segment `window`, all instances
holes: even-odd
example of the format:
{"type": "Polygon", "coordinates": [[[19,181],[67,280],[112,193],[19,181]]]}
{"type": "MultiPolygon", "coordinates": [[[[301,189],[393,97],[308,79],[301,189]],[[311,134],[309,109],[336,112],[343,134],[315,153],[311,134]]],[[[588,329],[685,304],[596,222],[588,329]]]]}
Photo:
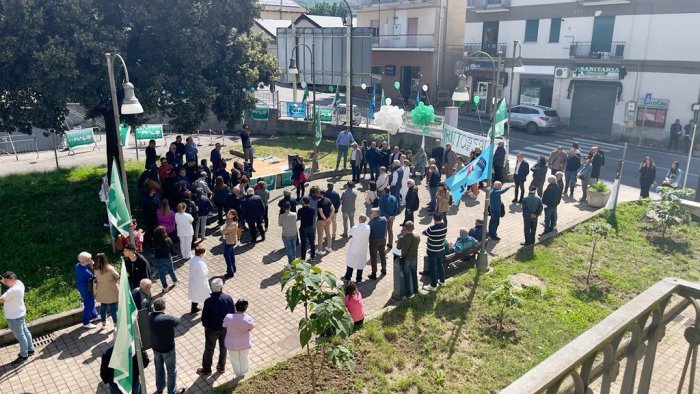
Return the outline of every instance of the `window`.
{"type": "Polygon", "coordinates": [[[384,71],[384,66],[382,65],[372,65],[371,69],[371,73],[375,75],[382,75],[384,71]]]}
{"type": "Polygon", "coordinates": [[[549,40],[550,43],[558,43],[560,38],[561,22],[561,18],[552,18],[551,21],[549,40]]]}
{"type": "Polygon", "coordinates": [[[640,107],[637,112],[636,125],[641,126],[653,128],[665,128],[666,119],[667,115],[667,108],[648,108],[640,107]]]}
{"type": "Polygon", "coordinates": [[[525,37],[524,40],[526,42],[537,42],[538,35],[539,21],[540,20],[527,20],[526,23],[525,37]]]}

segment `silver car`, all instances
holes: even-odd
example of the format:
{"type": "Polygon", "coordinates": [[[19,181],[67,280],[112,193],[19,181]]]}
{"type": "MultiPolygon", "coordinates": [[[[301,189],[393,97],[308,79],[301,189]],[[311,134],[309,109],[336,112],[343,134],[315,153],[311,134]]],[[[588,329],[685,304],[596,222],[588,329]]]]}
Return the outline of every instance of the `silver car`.
{"type": "Polygon", "coordinates": [[[552,132],[560,127],[561,123],[558,113],[553,108],[537,105],[518,105],[511,108],[510,122],[512,127],[525,129],[530,134],[536,134],[540,132],[552,132]]]}

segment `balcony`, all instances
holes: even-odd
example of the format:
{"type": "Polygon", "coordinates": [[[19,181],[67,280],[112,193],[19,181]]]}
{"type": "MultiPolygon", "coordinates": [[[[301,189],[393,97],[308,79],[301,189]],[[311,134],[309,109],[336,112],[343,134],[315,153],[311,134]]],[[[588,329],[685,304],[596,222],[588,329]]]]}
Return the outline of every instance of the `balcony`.
{"type": "Polygon", "coordinates": [[[604,51],[592,50],[592,42],[573,42],[570,44],[569,53],[570,58],[583,59],[621,59],[624,57],[624,53],[626,42],[617,41],[611,43],[609,51],[604,51]]]}
{"type": "Polygon", "coordinates": [[[434,41],[436,36],[432,34],[404,34],[402,35],[379,35],[373,37],[373,49],[433,49],[435,45],[434,41]]]}
{"type": "Polygon", "coordinates": [[[487,12],[506,11],[510,8],[511,0],[468,0],[468,8],[473,10],[478,13],[481,12],[487,12]]]}
{"type": "MultiPolygon", "coordinates": [[[[506,57],[507,44],[505,43],[492,44],[482,43],[464,43],[464,56],[467,57],[474,53],[480,51],[484,52],[494,57],[496,57],[499,51],[506,57]]],[[[475,55],[474,58],[480,57],[479,55],[475,55]]]]}
{"type": "Polygon", "coordinates": [[[691,357],[691,352],[697,353],[700,340],[700,307],[697,302],[700,295],[700,284],[673,278],[667,278],[660,281],[624,305],[545,360],[503,390],[500,394],[529,393],[577,393],[602,392],[641,393],[660,392],[657,386],[662,385],[670,392],[693,392],[693,383],[697,384],[697,357],[691,357]]]}

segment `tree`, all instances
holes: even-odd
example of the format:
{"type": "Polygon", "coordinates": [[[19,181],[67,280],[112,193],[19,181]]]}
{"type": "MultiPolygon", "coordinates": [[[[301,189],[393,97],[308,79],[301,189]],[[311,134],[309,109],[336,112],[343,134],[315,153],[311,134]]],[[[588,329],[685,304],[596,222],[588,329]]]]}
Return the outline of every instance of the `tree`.
{"type": "Polygon", "coordinates": [[[596,247],[598,242],[603,239],[608,237],[612,230],[612,226],[610,224],[603,222],[589,222],[580,226],[579,230],[591,237],[592,244],[592,248],[591,255],[589,261],[589,266],[587,275],[586,280],[586,284],[588,287],[594,259],[594,255],[596,247]]]}
{"type": "Polygon", "coordinates": [[[348,11],[344,3],[340,2],[331,3],[329,2],[320,2],[315,4],[308,8],[308,15],[317,15],[332,16],[345,17],[348,15],[348,11]]]}
{"type": "Polygon", "coordinates": [[[501,332],[503,328],[503,323],[507,310],[514,307],[521,308],[523,305],[523,300],[516,294],[517,292],[509,280],[504,280],[491,291],[485,293],[484,297],[489,305],[494,305],[494,304],[500,308],[496,318],[497,318],[498,328],[497,327],[498,332],[501,332]]]}
{"type": "Polygon", "coordinates": [[[292,313],[300,305],[304,310],[304,317],[300,319],[298,326],[299,336],[302,349],[306,348],[311,378],[312,392],[316,393],[318,380],[323,367],[318,358],[320,354],[324,354],[326,359],[339,367],[346,367],[352,371],[355,367],[350,350],[342,343],[353,331],[353,323],[343,302],[343,293],[334,275],[304,261],[298,258],[282,271],[280,282],[287,302],[287,307],[292,313]],[[312,340],[316,344],[315,349],[311,348],[312,340]]]}
{"type": "Polygon", "coordinates": [[[664,238],[668,228],[672,226],[684,223],[690,220],[690,215],[683,207],[680,202],[681,199],[692,199],[694,195],[694,191],[688,188],[682,189],[676,189],[669,187],[660,187],[661,199],[652,204],[653,217],[656,223],[660,225],[662,230],[662,238],[664,238]]]}

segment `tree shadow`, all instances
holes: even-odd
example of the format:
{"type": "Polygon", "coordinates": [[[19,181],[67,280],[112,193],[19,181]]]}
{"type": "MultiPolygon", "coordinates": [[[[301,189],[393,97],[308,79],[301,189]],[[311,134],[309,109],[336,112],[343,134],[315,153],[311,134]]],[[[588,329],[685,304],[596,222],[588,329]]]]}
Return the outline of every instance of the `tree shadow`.
{"type": "Polygon", "coordinates": [[[615,209],[610,211],[608,211],[608,214],[606,219],[607,223],[611,225],[611,226],[615,232],[617,234],[619,230],[619,224],[615,209]]]}
{"type": "Polygon", "coordinates": [[[435,312],[435,317],[442,317],[452,321],[457,320],[456,324],[454,324],[447,340],[448,346],[448,351],[447,358],[450,359],[454,354],[456,346],[461,336],[464,325],[471,310],[471,307],[480,281],[481,273],[476,271],[470,291],[465,301],[452,301],[440,302],[437,306],[435,312]]]}
{"type": "Polygon", "coordinates": [[[271,286],[277,285],[280,283],[281,273],[282,272],[276,272],[267,278],[263,279],[260,283],[260,289],[265,289],[271,286]]]}
{"type": "Polygon", "coordinates": [[[647,242],[652,245],[652,247],[660,253],[666,255],[676,253],[692,255],[691,243],[684,239],[676,239],[670,238],[669,230],[667,230],[666,236],[662,237],[660,233],[656,234],[653,232],[647,232],[646,235],[647,242]]]}

